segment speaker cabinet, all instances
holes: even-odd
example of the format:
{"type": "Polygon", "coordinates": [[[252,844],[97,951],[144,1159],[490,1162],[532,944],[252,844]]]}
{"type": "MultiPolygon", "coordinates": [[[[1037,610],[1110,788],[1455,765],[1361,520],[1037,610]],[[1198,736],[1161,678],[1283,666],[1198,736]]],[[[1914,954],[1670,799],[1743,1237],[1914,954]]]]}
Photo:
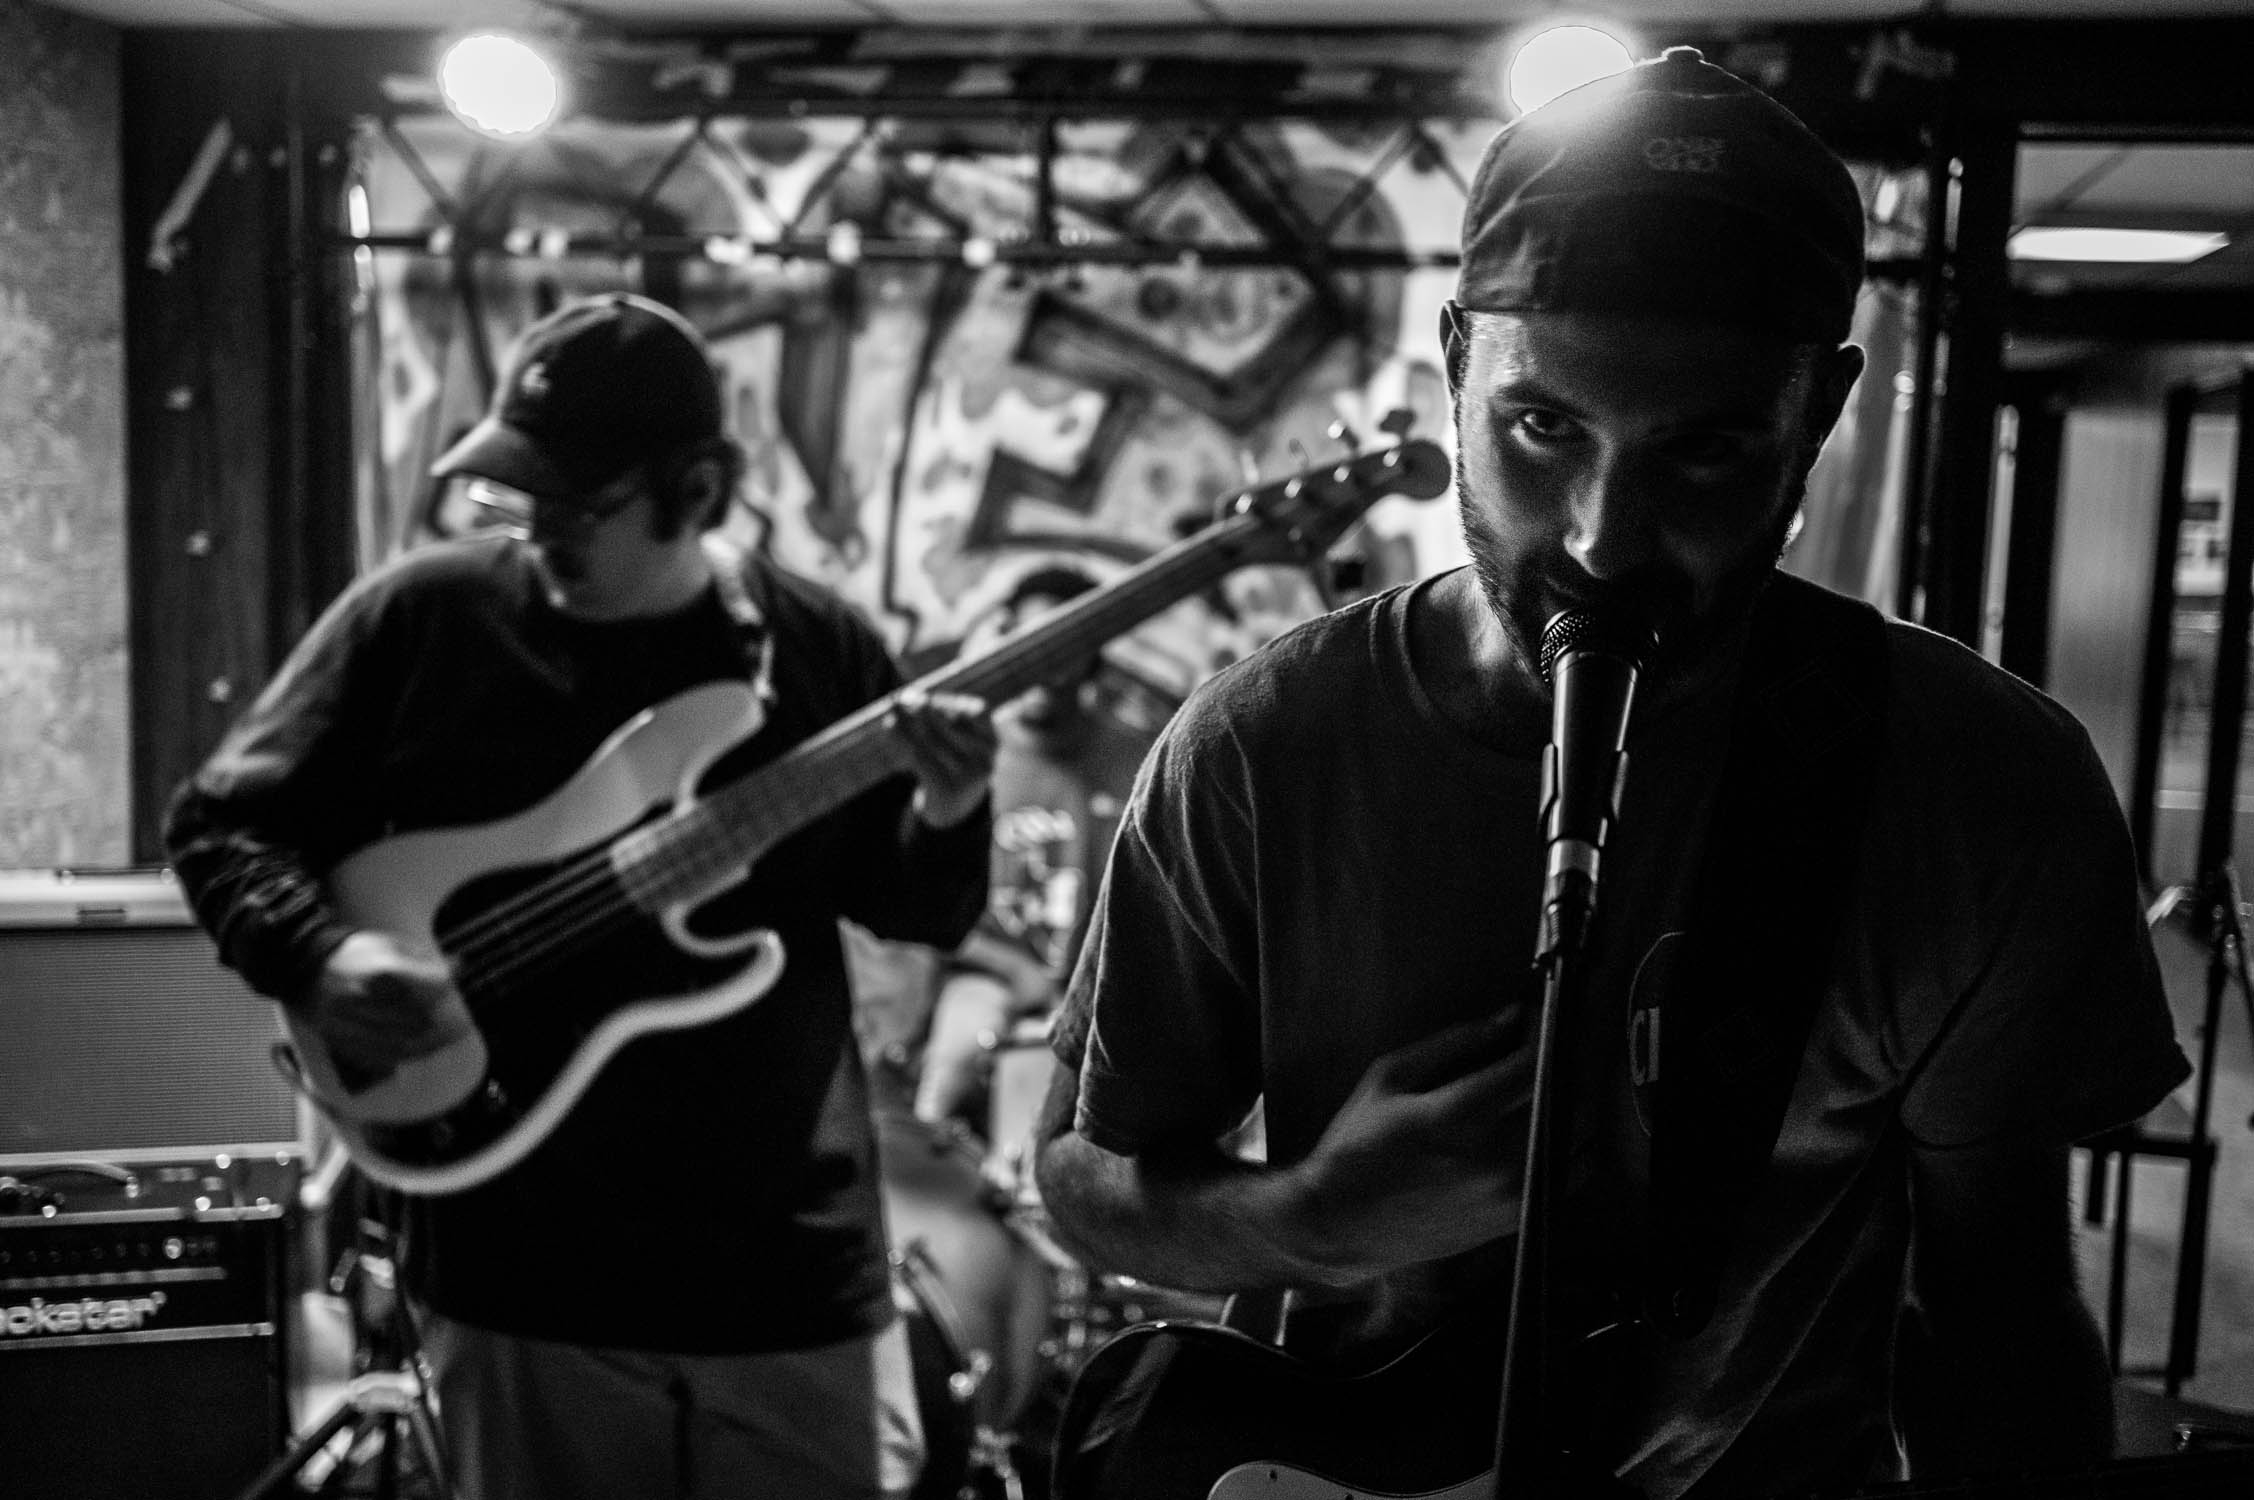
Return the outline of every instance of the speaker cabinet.
{"type": "Polygon", "coordinates": [[[283,1450],[288,1436],[282,1281],[290,1166],[229,1160],[124,1167],[93,1162],[57,1162],[7,1179],[11,1212],[0,1216],[0,1491],[14,1500],[120,1500],[131,1495],[220,1500],[241,1493],[283,1450]]]}
{"type": "Polygon", "coordinates": [[[161,1161],[217,1154],[302,1156],[306,1130],[298,1102],[269,1059],[277,1031],[272,1007],[217,961],[211,942],[193,923],[177,883],[164,871],[140,870],[90,875],[49,871],[0,873],[0,1172],[12,1162],[72,1157],[161,1161]]]}

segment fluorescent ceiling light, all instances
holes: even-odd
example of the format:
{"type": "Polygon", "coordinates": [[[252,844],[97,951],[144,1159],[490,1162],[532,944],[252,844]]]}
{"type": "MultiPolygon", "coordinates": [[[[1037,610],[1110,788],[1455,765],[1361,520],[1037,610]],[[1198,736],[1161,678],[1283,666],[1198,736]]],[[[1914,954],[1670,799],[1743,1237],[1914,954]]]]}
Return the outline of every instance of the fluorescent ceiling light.
{"type": "Polygon", "coordinates": [[[2204,257],[2228,244],[2228,236],[2222,233],[2092,227],[2030,227],[2017,230],[2009,239],[2008,254],[2016,260],[2124,263],[2185,263],[2204,257]]]}

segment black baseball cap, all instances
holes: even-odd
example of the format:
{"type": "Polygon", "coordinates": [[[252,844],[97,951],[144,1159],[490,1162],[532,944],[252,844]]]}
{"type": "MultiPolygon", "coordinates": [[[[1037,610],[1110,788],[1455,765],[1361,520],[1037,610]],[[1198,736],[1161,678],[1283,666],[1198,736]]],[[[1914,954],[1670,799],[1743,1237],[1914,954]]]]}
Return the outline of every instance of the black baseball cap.
{"type": "Polygon", "coordinates": [[[1839,342],[1847,338],[1863,277],[1865,225],[1861,196],[1844,162],[1783,105],[1686,46],[1573,90],[1504,127],[1486,147],[1467,199],[1456,303],[1473,311],[1587,310],[1698,318],[1775,332],[1797,340],[1839,342]]]}
{"type": "Polygon", "coordinates": [[[519,338],[487,415],[439,458],[430,471],[434,477],[463,474],[487,478],[534,495],[577,496],[597,491],[638,465],[695,441],[720,436],[724,431],[722,394],[707,347],[693,327],[674,310],[640,296],[615,292],[569,303],[529,326],[519,338]]]}

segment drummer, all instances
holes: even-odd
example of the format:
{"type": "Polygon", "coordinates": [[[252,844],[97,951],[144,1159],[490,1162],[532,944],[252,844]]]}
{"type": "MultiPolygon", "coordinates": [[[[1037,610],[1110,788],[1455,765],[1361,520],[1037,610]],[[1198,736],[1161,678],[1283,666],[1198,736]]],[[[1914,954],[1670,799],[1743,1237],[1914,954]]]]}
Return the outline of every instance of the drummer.
{"type": "MultiPolygon", "coordinates": [[[[993,780],[994,816],[989,905],[968,939],[940,962],[932,1017],[914,1103],[914,1114],[932,1124],[962,1123],[984,1135],[995,1158],[1014,1181],[1026,1139],[1051,1060],[1040,1042],[1080,943],[1094,880],[1108,851],[1137,768],[1162,725],[1140,702],[1110,685],[1099,652],[1071,661],[1003,707],[995,716],[1000,742],[993,780]],[[997,1086],[993,1064],[1016,1030],[1033,1034],[1021,1051],[1042,1073],[1024,1090],[997,1086]]],[[[975,655],[1037,618],[1098,586],[1092,574],[1070,564],[1049,564],[1024,573],[965,638],[963,655],[975,655]]]]}

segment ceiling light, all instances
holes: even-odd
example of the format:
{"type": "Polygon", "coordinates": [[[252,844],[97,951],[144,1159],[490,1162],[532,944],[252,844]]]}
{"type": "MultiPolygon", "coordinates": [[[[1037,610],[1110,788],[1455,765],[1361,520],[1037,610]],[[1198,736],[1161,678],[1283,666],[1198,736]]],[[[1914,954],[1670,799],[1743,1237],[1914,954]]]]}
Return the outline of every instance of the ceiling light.
{"type": "Polygon", "coordinates": [[[2184,263],[2199,259],[2228,244],[2228,236],[2220,233],[2101,227],[2028,227],[2017,230],[2008,241],[2008,253],[2014,260],[2122,263],[2184,263]]]}
{"type": "Polygon", "coordinates": [[[1628,69],[1634,60],[1622,39],[1598,27],[1582,24],[1552,26],[1534,35],[1515,50],[1506,72],[1506,94],[1514,110],[1524,114],[1581,85],[1628,69]]]}
{"type": "Polygon", "coordinates": [[[544,54],[517,38],[495,33],[479,33],[458,40],[446,52],[438,69],[441,92],[452,113],[472,128],[493,137],[510,138],[530,135],[544,129],[555,118],[561,101],[557,71],[544,54]]]}

